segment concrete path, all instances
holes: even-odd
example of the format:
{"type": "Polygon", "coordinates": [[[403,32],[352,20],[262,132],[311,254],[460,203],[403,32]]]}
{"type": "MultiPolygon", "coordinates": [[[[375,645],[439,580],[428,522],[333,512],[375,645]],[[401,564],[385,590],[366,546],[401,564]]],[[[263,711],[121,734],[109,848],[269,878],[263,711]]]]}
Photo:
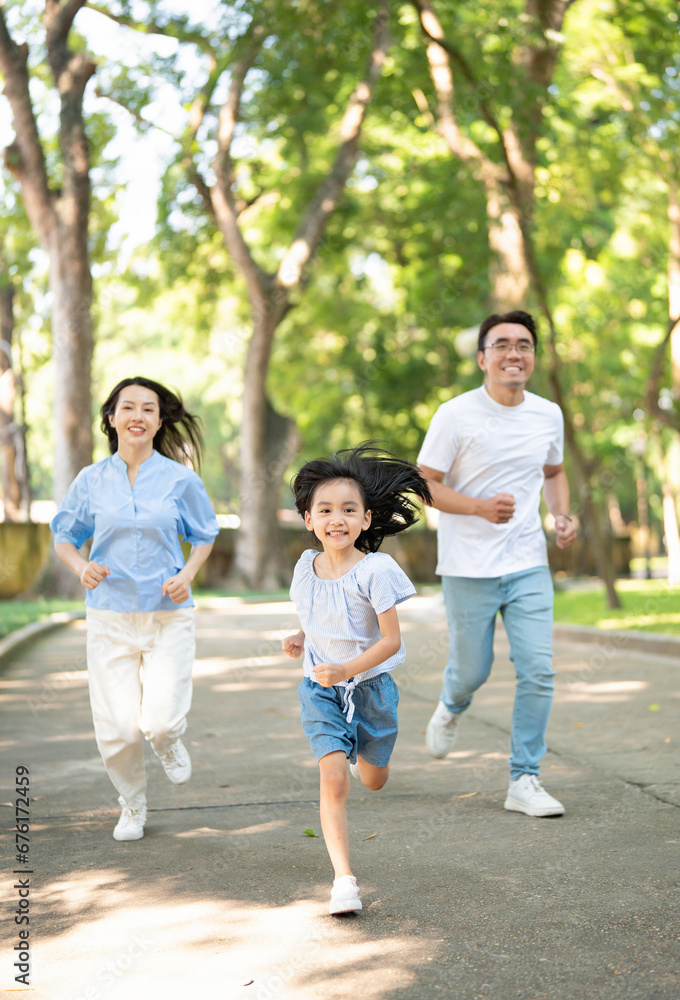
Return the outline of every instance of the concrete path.
{"type": "Polygon", "coordinates": [[[213,1000],[367,1000],[452,998],[468,1000],[679,1000],[678,918],[680,675],[678,659],[630,651],[621,640],[591,644],[555,641],[558,687],[542,774],[546,785],[568,808],[564,818],[538,820],[504,811],[513,677],[504,634],[498,633],[495,670],[464,719],[458,744],[449,759],[432,761],[423,745],[425,727],[437,698],[448,639],[439,596],[415,598],[400,609],[408,661],[399,672],[401,730],[388,786],[376,794],[353,781],[349,807],[353,861],[365,907],[358,916],[332,918],[326,912],[332,875],[322,839],[302,834],[307,827],[319,833],[317,768],[300,729],[296,693],[301,667],[280,653],[280,637],[298,628],[291,605],[217,600],[197,613],[199,640],[194,702],[186,741],[195,764],[189,785],[172,787],[149,751],[149,816],[144,840],[119,845],[110,837],[119,808],[93,742],[84,659],[84,622],[74,622],[8,654],[0,674],[2,725],[3,935],[0,988],[29,990],[14,980],[21,925],[12,924],[14,912],[25,908],[16,885],[30,877],[30,997],[54,1000],[185,1000],[197,995],[213,1000]],[[30,875],[13,875],[14,773],[22,765],[30,770],[31,807],[30,875]]]}

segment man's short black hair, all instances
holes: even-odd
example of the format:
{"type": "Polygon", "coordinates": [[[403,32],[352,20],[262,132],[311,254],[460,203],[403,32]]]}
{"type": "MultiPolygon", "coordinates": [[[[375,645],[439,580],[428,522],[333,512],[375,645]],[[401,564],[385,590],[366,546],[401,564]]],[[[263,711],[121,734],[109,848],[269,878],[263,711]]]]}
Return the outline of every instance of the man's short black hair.
{"type": "Polygon", "coordinates": [[[527,312],[520,310],[515,310],[502,314],[492,314],[483,321],[480,326],[478,340],[478,351],[484,350],[486,334],[494,327],[503,323],[512,323],[522,325],[530,332],[535,346],[537,345],[537,333],[536,324],[532,316],[527,312]]]}

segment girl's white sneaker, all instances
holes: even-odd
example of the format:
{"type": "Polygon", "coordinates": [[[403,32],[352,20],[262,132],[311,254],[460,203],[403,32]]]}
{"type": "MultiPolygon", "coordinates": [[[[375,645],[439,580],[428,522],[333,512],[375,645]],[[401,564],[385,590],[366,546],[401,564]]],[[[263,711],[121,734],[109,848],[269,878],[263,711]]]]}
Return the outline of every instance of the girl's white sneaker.
{"type": "Polygon", "coordinates": [[[329,914],[337,914],[360,911],[362,908],[362,904],[359,898],[359,891],[356,882],[356,877],[350,875],[346,875],[335,879],[333,884],[329,906],[329,914]]]}

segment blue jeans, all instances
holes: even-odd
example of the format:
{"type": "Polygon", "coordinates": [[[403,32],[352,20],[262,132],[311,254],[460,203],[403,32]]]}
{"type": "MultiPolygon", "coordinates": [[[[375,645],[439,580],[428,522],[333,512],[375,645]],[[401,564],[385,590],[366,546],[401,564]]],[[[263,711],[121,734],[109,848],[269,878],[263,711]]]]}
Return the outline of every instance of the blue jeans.
{"type": "Polygon", "coordinates": [[[496,613],[500,610],[510,642],[510,657],[514,665],[517,681],[512,720],[511,739],[510,776],[513,781],[524,773],[539,775],[539,762],[547,750],[545,735],[552,702],[554,672],[552,664],[553,591],[549,567],[541,566],[495,578],[442,577],[442,587],[446,607],[450,644],[449,658],[444,673],[441,699],[449,710],[455,714],[463,712],[471,704],[473,693],[488,679],[493,661],[493,642],[496,613]]]}

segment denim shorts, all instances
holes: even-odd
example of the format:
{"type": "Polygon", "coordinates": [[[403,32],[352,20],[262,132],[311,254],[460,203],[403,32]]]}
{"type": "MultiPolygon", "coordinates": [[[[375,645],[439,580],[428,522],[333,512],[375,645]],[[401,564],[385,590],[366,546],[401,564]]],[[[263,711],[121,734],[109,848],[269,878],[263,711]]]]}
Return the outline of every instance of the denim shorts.
{"type": "Polygon", "coordinates": [[[353,764],[358,754],[368,763],[377,767],[385,767],[389,763],[398,732],[397,708],[399,697],[398,688],[389,673],[385,672],[373,678],[359,682],[353,692],[354,714],[350,724],[343,710],[343,686],[324,687],[315,680],[305,677],[298,690],[303,730],[309,741],[317,761],[331,752],[343,751],[353,764]]]}

